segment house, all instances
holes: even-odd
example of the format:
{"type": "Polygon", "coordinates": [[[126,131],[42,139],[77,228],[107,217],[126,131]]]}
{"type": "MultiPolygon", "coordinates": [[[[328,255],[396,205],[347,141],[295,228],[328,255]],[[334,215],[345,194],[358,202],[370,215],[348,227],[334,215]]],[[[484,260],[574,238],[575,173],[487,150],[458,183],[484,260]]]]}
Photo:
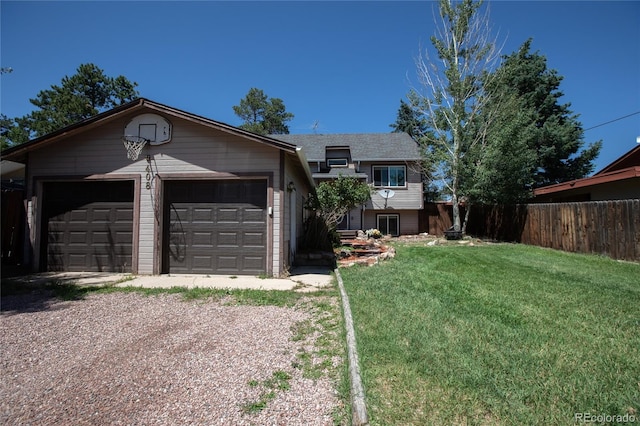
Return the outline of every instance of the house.
{"type": "Polygon", "coordinates": [[[587,178],[579,179],[539,188],[534,190],[534,202],[538,203],[561,202],[595,201],[633,199],[640,199],[640,145],[638,145],[592,176],[587,178]]]}
{"type": "Polygon", "coordinates": [[[302,149],[290,143],[253,133],[146,99],[138,99],[63,129],[2,152],[2,160],[25,164],[25,195],[26,221],[23,257],[33,271],[108,271],[147,274],[169,273],[281,275],[291,264],[302,229],[303,201],[315,184],[302,149]],[[146,142],[138,156],[126,150],[123,142],[125,138],[146,142]]]}
{"type": "Polygon", "coordinates": [[[404,234],[417,234],[419,230],[419,212],[423,207],[423,187],[419,166],[420,154],[416,143],[407,133],[376,133],[374,134],[334,134],[272,135],[272,137],[301,147],[307,158],[309,167],[316,183],[335,178],[341,175],[355,177],[372,186],[372,198],[368,203],[351,211],[337,227],[342,230],[365,230],[377,227],[383,234],[399,235],[404,234]]]}

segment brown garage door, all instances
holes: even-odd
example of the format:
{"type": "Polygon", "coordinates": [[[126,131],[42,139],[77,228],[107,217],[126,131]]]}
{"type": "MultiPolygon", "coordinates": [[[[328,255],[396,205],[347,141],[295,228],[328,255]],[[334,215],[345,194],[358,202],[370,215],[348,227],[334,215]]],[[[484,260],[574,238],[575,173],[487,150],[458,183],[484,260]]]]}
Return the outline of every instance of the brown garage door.
{"type": "Polygon", "coordinates": [[[43,184],[43,210],[42,223],[41,270],[78,272],[89,271],[122,272],[131,272],[132,264],[134,181],[86,181],[84,182],[52,182],[43,184]]]}
{"type": "Polygon", "coordinates": [[[267,232],[267,184],[265,180],[224,180],[220,181],[181,181],[167,182],[165,187],[163,269],[164,273],[234,274],[254,275],[266,272],[267,232]]]}

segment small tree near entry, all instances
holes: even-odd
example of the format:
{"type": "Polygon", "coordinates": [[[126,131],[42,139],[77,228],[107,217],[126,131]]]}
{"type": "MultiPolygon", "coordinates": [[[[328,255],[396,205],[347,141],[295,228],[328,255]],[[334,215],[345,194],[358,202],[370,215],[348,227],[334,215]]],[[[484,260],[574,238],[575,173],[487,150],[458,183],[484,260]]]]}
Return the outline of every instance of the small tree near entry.
{"type": "Polygon", "coordinates": [[[321,182],[309,196],[304,206],[315,214],[310,218],[305,235],[306,239],[305,244],[307,248],[311,247],[324,249],[331,245],[330,233],[334,232],[343,217],[351,210],[367,202],[371,196],[371,189],[365,182],[353,177],[346,177],[341,175],[337,179],[321,182]]]}

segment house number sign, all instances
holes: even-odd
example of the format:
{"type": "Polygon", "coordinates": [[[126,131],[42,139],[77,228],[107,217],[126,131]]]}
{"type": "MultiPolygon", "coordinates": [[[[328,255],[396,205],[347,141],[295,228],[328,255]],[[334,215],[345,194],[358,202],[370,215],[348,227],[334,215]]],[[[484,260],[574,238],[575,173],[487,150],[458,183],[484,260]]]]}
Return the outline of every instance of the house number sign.
{"type": "Polygon", "coordinates": [[[146,167],[146,189],[149,190],[151,189],[152,171],[151,166],[149,163],[146,167]]]}

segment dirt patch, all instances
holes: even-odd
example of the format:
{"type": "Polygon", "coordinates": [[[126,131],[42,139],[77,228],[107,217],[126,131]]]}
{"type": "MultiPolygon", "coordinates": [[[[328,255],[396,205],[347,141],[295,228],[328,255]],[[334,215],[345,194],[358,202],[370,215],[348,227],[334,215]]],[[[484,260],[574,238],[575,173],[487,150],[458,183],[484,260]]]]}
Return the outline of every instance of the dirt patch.
{"type": "Polygon", "coordinates": [[[334,384],[325,376],[308,380],[296,366],[299,352],[309,343],[292,339],[297,324],[315,319],[304,309],[267,306],[225,306],[219,301],[183,301],[180,295],[145,296],[137,294],[114,293],[88,296],[78,301],[62,301],[51,299],[35,308],[21,310],[20,303],[30,303],[29,295],[7,296],[19,298],[4,305],[13,309],[1,313],[2,329],[0,344],[3,349],[0,374],[0,423],[6,425],[41,424],[151,424],[164,425],[187,424],[258,424],[333,425],[332,415],[339,403],[334,384]],[[279,390],[260,412],[247,413],[244,407],[261,398],[265,390],[254,384],[269,381],[275,375],[288,377],[286,389],[279,390]]]}

